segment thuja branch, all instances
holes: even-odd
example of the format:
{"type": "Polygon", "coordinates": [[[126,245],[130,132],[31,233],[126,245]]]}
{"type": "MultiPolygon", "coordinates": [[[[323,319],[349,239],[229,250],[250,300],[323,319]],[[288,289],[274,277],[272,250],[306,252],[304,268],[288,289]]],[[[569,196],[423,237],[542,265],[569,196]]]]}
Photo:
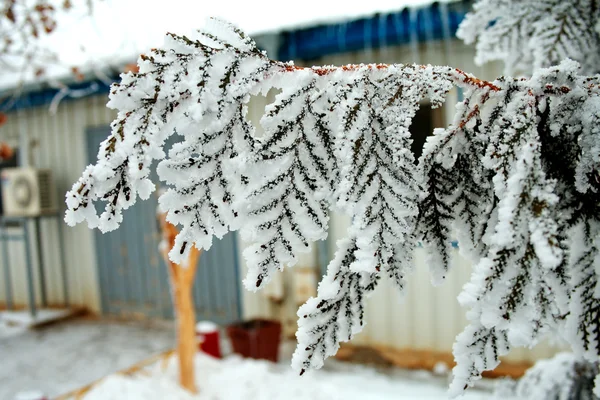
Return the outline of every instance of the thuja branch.
{"type": "Polygon", "coordinates": [[[267,284],[275,272],[295,263],[300,253],[309,251],[312,242],[327,238],[330,209],[349,215],[351,224],[319,288],[317,296],[300,309],[299,344],[293,364],[299,371],[317,367],[362,328],[365,300],[383,275],[390,278],[404,291],[416,244],[425,246],[434,281],[443,281],[452,266],[452,242],[458,236],[460,248],[475,263],[472,280],[460,298],[470,309],[470,325],[460,337],[454,351],[458,362],[453,386],[457,393],[477,379],[483,370],[496,367],[499,356],[514,346],[535,344],[545,333],[565,331],[565,314],[570,318],[569,342],[591,359],[599,348],[584,323],[598,308],[598,299],[588,296],[597,279],[599,208],[600,124],[599,77],[579,76],[577,64],[569,61],[537,72],[531,79],[499,78],[491,83],[447,66],[384,64],[306,67],[269,59],[242,31],[220,22],[193,38],[169,34],[165,46],[139,58],[139,73],[127,73],[111,89],[109,106],[119,111],[110,136],[101,146],[97,160],[67,194],[67,223],[87,222],[104,231],[118,228],[123,211],[155,189],[149,178],[153,161],[158,160],[157,174],[169,187],[159,200],[169,222],[182,225],[169,256],[175,263],[185,260],[193,247],[209,250],[213,238],[238,229],[251,246],[244,251],[248,269],[245,285],[253,291],[267,284]],[[464,90],[464,100],[456,106],[455,118],[447,128],[435,130],[428,139],[416,169],[409,127],[423,100],[438,108],[456,85],[464,90]],[[264,134],[258,136],[246,116],[252,96],[276,89],[280,90],[259,121],[264,134]],[[179,135],[167,158],[163,146],[174,131],[179,135]],[[98,216],[94,205],[104,201],[105,211],[98,216]],[[556,150],[564,155],[558,164],[554,158],[556,150]],[[570,240],[578,235],[586,240],[570,240]]]}
{"type": "MultiPolygon", "coordinates": [[[[320,76],[324,76],[329,75],[337,71],[351,72],[365,69],[366,68],[370,70],[386,70],[392,65],[396,66],[398,65],[381,63],[373,64],[349,64],[341,66],[328,66],[322,67],[318,66],[314,67],[302,67],[287,63],[272,61],[274,63],[279,64],[286,72],[303,71],[308,70],[320,76]]],[[[494,91],[502,90],[491,82],[480,79],[457,68],[452,68],[447,77],[451,79],[457,85],[469,87],[476,87],[482,89],[487,88],[494,91]]],[[[418,68],[425,69],[431,66],[421,65],[417,65],[418,68]]]]}

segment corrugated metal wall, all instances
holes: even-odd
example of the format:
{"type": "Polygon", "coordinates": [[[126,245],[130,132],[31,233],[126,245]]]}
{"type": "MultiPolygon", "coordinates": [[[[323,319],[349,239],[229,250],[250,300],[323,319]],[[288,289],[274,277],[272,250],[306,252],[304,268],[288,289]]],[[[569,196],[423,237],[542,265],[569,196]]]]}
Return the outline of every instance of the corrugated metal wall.
{"type": "MultiPolygon", "coordinates": [[[[366,313],[366,325],[364,331],[353,340],[354,344],[371,344],[391,346],[399,349],[407,348],[451,352],[455,337],[466,325],[465,310],[458,305],[457,296],[470,276],[471,264],[456,251],[454,258],[454,267],[441,287],[432,287],[423,249],[416,249],[415,267],[408,284],[408,288],[403,299],[390,281],[385,278],[368,301],[366,313]]],[[[484,79],[493,79],[501,74],[501,68],[497,64],[482,68],[473,64],[474,51],[457,40],[447,41],[435,41],[392,49],[370,50],[324,58],[311,63],[295,62],[299,65],[338,65],[363,63],[413,63],[449,65],[462,69],[484,79]]],[[[243,294],[245,316],[264,316],[282,319],[288,334],[294,333],[297,307],[290,284],[293,275],[289,270],[284,271],[283,289],[287,299],[281,303],[273,303],[260,292],[243,294]]],[[[511,361],[530,361],[550,356],[557,350],[551,346],[543,343],[532,350],[516,349],[506,358],[511,361]]],[[[333,215],[330,226],[329,254],[334,254],[336,241],[345,236],[349,220],[346,216],[333,215]]],[[[255,98],[250,106],[249,115],[255,123],[259,120],[267,100],[263,98],[255,98]]],[[[454,106],[460,94],[453,89],[444,108],[447,123],[453,119],[454,106]]]]}
{"type": "MultiPolygon", "coordinates": [[[[57,224],[61,224],[64,232],[65,258],[70,299],[73,305],[84,306],[95,312],[100,311],[96,269],[96,263],[92,232],[84,225],[79,225],[73,228],[66,226],[62,219],[65,207],[64,202],[64,194],[78,178],[86,165],[85,128],[109,124],[114,117],[113,112],[105,107],[106,95],[71,101],[65,101],[59,105],[56,115],[50,115],[48,106],[10,113],[6,124],[0,128],[0,138],[14,145],[19,145],[19,136],[26,137],[29,144],[28,155],[29,164],[36,167],[52,169],[57,189],[56,194],[60,208],[59,218],[42,220],[42,236],[49,303],[58,305],[63,303],[58,250],[57,224]]],[[[26,279],[24,249],[21,243],[10,242],[9,247],[10,265],[15,303],[22,305],[27,304],[26,279]]],[[[36,262],[35,246],[32,246],[34,267],[36,279],[36,299],[40,300],[38,273],[36,262]]],[[[0,304],[4,302],[4,284],[0,288],[0,304]]],[[[0,268],[6,267],[0,261],[0,268]]]]}

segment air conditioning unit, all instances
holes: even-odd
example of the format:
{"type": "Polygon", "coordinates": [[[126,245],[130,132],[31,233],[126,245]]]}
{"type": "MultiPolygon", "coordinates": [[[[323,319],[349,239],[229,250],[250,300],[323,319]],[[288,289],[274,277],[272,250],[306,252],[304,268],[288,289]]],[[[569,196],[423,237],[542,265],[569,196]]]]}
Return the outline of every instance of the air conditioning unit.
{"type": "Polygon", "coordinates": [[[53,183],[51,171],[47,169],[40,169],[24,167],[18,168],[4,168],[0,173],[3,210],[4,216],[9,216],[32,217],[55,213],[57,212],[56,192],[53,183]]]}

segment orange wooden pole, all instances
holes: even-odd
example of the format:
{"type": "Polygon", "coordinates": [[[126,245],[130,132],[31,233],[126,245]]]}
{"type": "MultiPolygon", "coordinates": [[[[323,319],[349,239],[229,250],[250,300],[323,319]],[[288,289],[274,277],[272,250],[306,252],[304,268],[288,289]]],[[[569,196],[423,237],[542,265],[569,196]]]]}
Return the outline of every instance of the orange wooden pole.
{"type": "Polygon", "coordinates": [[[179,368],[180,385],[192,393],[197,393],[194,375],[194,356],[198,350],[197,347],[195,327],[195,313],[192,292],[197,266],[197,262],[202,252],[192,246],[186,265],[179,265],[170,261],[168,254],[169,250],[173,247],[177,233],[175,226],[166,221],[166,215],[162,213],[159,217],[163,239],[166,245],[162,250],[164,260],[169,267],[169,272],[172,289],[174,307],[177,324],[177,349],[179,368]]]}

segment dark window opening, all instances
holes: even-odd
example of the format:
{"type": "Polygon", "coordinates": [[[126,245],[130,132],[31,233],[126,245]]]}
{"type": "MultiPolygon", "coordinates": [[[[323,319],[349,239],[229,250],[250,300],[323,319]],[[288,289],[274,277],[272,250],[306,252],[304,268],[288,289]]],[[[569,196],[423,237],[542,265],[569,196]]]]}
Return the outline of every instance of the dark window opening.
{"type": "Polygon", "coordinates": [[[434,128],[443,127],[444,114],[443,107],[432,109],[430,104],[422,104],[416,113],[409,128],[413,141],[411,149],[415,157],[415,163],[417,163],[420,156],[421,156],[424,145],[428,136],[432,135],[434,128]]]}

